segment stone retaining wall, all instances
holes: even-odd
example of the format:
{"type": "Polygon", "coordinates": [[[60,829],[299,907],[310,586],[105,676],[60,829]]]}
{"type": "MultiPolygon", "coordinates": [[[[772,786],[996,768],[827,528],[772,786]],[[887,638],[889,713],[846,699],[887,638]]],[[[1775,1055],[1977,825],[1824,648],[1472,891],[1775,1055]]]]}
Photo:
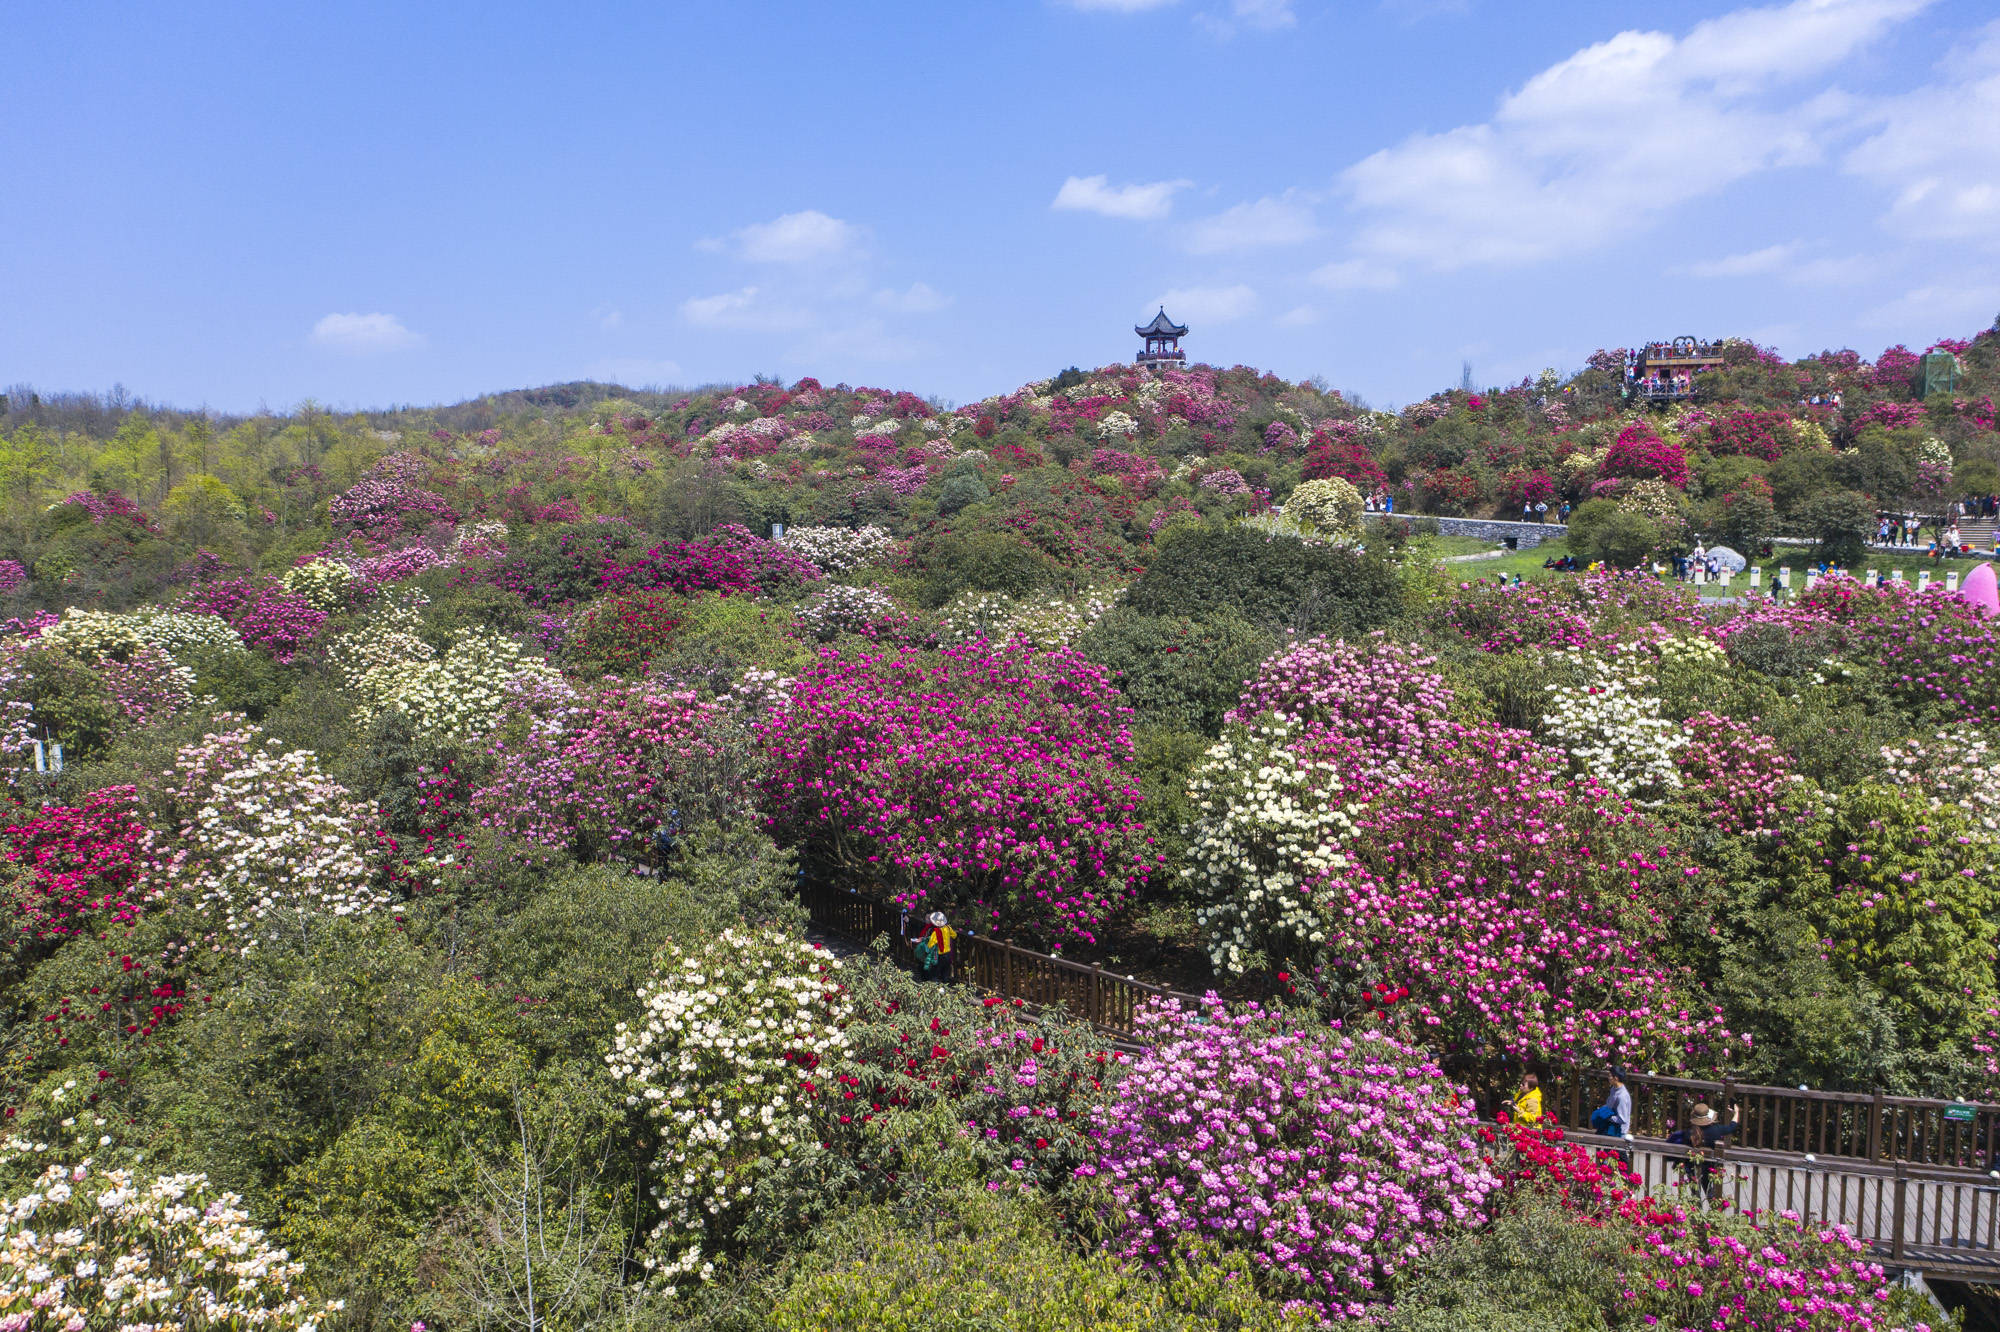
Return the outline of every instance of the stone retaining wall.
{"type": "MultiPolygon", "coordinates": [[[[1442,535],[1467,536],[1495,542],[1505,542],[1516,549],[1530,549],[1548,540],[1561,539],[1567,530],[1560,522],[1539,523],[1484,519],[1440,517],[1435,519],[1442,535]]],[[[1415,518],[1423,515],[1395,515],[1415,518]]]]}

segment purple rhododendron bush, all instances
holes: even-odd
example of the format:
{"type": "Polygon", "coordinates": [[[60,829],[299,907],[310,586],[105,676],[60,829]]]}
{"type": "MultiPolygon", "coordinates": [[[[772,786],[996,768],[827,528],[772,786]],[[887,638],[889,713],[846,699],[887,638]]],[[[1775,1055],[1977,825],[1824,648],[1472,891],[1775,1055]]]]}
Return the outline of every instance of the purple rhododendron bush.
{"type": "Polygon", "coordinates": [[[1080,1170],[1105,1182],[1112,1203],[1116,1250],[1137,1261],[1161,1263],[1187,1236],[1248,1253],[1264,1289],[1332,1316],[1361,1316],[1394,1297],[1398,1277],[1432,1245],[1485,1221],[1487,1197],[1501,1186],[1475,1134],[1471,1108],[1432,1058],[1380,1031],[1341,1032],[1250,1007],[1234,1013],[1214,999],[1194,1010],[1169,1001],[1140,1014],[1139,1034],[1147,1046],[1093,1123],[1098,1159],[1080,1170]]]}
{"type": "MultiPolygon", "coordinates": [[[[1392,413],[1243,366],[1082,366],[966,404],[804,377],[658,392],[579,382],[428,408],[228,416],[9,389],[0,409],[0,1025],[0,1328],[239,1325],[382,1329],[841,1326],[889,1332],[975,1310],[1027,1328],[1770,1328],[1883,1332],[1950,1321],[1883,1275],[1883,1214],[1754,1211],[1726,1168],[1719,1202],[1652,1166],[1650,1189],[1551,1122],[1509,1123],[1524,1074],[1543,1077],[1551,1114],[1589,1113],[1608,1069],[1837,1093],[1941,1124],[1948,1103],[2000,1101],[2000,614],[1973,573],[2000,498],[2000,332],[1798,361],[1725,339],[1692,384],[1651,386],[1621,348],[1513,385],[1448,389],[1392,413]],[[1486,561],[1440,518],[1520,519],[1525,505],[1550,544],[1486,561]],[[1762,561],[1756,588],[1687,579],[1698,544],[1762,561]]],[[[1920,1175],[1976,1168],[1968,1132],[1880,1134],[1920,1175]]],[[[1795,1123],[1765,1094],[1741,1097],[1742,1137],[1781,1154],[1795,1123]]],[[[1689,1106],[1641,1086],[1640,1134],[1686,1129],[1689,1106]]],[[[1814,1180],[1851,1177],[1822,1149],[1814,1180]]]]}

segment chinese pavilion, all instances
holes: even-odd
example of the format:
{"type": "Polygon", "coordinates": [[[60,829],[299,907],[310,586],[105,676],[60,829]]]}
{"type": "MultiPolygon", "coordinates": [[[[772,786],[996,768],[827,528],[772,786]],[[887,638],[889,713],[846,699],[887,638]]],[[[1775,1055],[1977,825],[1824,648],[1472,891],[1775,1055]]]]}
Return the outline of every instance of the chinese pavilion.
{"type": "Polygon", "coordinates": [[[1187,334],[1189,328],[1174,323],[1166,316],[1163,306],[1150,324],[1135,327],[1135,332],[1145,339],[1145,346],[1135,359],[1138,364],[1144,366],[1172,365],[1183,366],[1187,359],[1178,344],[1179,338],[1187,334]]]}
{"type": "Polygon", "coordinates": [[[1701,372],[1721,367],[1724,363],[1722,340],[1703,341],[1692,336],[1682,336],[1667,342],[1656,342],[1627,353],[1625,375],[1627,397],[1648,401],[1666,401],[1693,397],[1694,377],[1701,372]]]}

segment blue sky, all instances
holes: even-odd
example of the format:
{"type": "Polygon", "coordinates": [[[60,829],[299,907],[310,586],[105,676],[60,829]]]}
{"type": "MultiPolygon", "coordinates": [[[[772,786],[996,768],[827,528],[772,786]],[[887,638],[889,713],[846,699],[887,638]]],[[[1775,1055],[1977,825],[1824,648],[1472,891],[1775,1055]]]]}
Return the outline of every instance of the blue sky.
{"type": "Polygon", "coordinates": [[[1806,0],[1773,6],[1556,4],[1470,0],[1043,0],[665,4],[26,4],[0,3],[10,53],[0,132],[8,185],[0,219],[0,382],[99,390],[117,382],[152,400],[222,408],[423,403],[585,376],[664,384],[811,374],[973,400],[1063,368],[1130,359],[1133,326],[1165,301],[1197,359],[1255,365],[1399,404],[1456,381],[1464,360],[1483,384],[1576,365],[1595,347],[1687,333],[1748,335],[1791,354],[1970,333],[2000,313],[2000,26],[1992,0],[1806,0]]]}

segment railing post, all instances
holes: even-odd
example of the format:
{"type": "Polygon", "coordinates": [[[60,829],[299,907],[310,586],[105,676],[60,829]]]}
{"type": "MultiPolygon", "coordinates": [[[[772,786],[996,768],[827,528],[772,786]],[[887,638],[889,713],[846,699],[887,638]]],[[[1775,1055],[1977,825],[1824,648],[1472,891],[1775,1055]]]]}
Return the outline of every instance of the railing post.
{"type": "Polygon", "coordinates": [[[1094,964],[1090,979],[1089,1003],[1091,1024],[1099,1026],[1103,1025],[1103,1014],[1101,1008],[1101,981],[1103,969],[1101,962],[1094,964]]]}
{"type": "Polygon", "coordinates": [[[1873,1093],[1869,1115],[1867,1156],[1870,1161],[1879,1160],[1882,1147],[1882,1124],[1884,1112],[1884,1092],[1878,1088],[1873,1093]]]}
{"type": "Polygon", "coordinates": [[[1893,1203],[1893,1227],[1891,1257],[1899,1263],[1905,1255],[1905,1227],[1907,1183],[1907,1164],[1899,1161],[1895,1164],[1893,1177],[1896,1191],[1893,1203]]]}

